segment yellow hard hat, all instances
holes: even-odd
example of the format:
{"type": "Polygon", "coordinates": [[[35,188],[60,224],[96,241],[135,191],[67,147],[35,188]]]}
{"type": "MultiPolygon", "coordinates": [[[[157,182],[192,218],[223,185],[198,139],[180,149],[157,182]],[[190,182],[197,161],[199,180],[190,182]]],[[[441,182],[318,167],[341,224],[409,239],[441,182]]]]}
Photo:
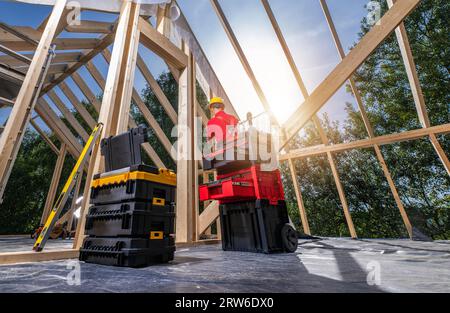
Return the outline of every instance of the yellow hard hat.
{"type": "Polygon", "coordinates": [[[211,108],[211,106],[215,104],[222,104],[224,107],[224,100],[222,98],[218,97],[215,97],[211,99],[209,105],[210,110],[211,108]]]}

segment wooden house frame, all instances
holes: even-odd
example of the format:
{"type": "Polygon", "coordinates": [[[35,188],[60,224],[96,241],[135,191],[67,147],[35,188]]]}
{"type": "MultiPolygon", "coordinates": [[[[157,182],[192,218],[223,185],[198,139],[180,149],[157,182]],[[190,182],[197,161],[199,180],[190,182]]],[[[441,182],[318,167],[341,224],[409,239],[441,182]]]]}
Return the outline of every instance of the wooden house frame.
{"type": "MultiPolygon", "coordinates": [[[[201,74],[208,83],[201,86],[207,96],[219,96],[225,99],[227,111],[235,113],[233,106],[183,14],[174,22],[168,17],[169,5],[158,9],[155,26],[146,16],[140,16],[140,5],[130,0],[124,0],[117,21],[113,23],[83,20],[80,25],[68,25],[67,18],[70,11],[67,0],[57,0],[51,13],[36,29],[28,27],[16,27],[0,24],[0,51],[5,54],[0,56],[0,77],[20,87],[15,97],[0,96],[0,106],[12,106],[12,111],[0,137],[0,199],[3,194],[25,130],[29,124],[39,133],[58,157],[41,220],[44,220],[52,208],[66,155],[70,154],[77,160],[88,134],[55,91],[57,87],[92,130],[98,121],[104,124],[102,138],[123,132],[137,124],[129,114],[132,99],[165,150],[170,154],[171,143],[133,85],[136,70],[140,71],[174,125],[194,128],[194,118],[199,115],[206,124],[207,116],[196,99],[196,80],[201,74]],[[178,114],[173,108],[149,70],[138,50],[140,43],[164,61],[179,84],[178,114]],[[35,87],[38,83],[52,44],[59,50],[49,68],[37,101],[33,101],[35,87]],[[65,82],[70,77],[99,114],[96,121],[65,82]],[[103,90],[103,99],[99,100],[78,71],[84,67],[103,90]],[[101,34],[98,38],[57,38],[64,30],[68,32],[101,34]],[[104,78],[92,60],[100,54],[109,65],[108,76],[104,78]],[[61,144],[58,148],[35,121],[39,117],[57,137],[61,144]],[[44,94],[49,97],[76,133],[69,129],[45,99],[44,94]],[[170,27],[180,28],[181,45],[170,40],[170,27]],[[35,51],[25,54],[20,51],[35,51]]],[[[334,153],[354,149],[373,148],[390,188],[409,236],[413,236],[412,226],[383,155],[380,146],[403,141],[428,137],[446,170],[450,176],[450,163],[436,135],[450,133],[450,124],[431,126],[403,20],[420,4],[421,0],[387,0],[390,8],[384,15],[346,56],[325,0],[319,0],[341,61],[313,92],[309,93],[268,0],[260,0],[305,100],[296,111],[281,127],[285,136],[278,158],[288,163],[296,196],[304,234],[311,234],[294,163],[296,159],[325,154],[330,165],[350,234],[355,239],[357,235],[336,165],[334,153]],[[352,75],[382,42],[394,31],[396,34],[422,128],[401,133],[381,136],[375,135],[352,75]],[[331,145],[316,114],[347,81],[351,87],[369,138],[348,143],[331,145]],[[322,145],[289,151],[286,146],[310,120],[319,132],[322,145]]],[[[210,232],[211,225],[218,221],[219,207],[217,202],[206,203],[203,212],[199,214],[198,186],[200,177],[207,181],[209,176],[194,159],[196,136],[183,136],[186,127],[178,127],[182,147],[189,147],[190,158],[183,158],[179,149],[177,156],[172,155],[177,164],[177,204],[176,237],[178,245],[200,242],[201,235],[210,232]]],[[[0,253],[0,264],[71,258],[75,258],[82,243],[90,189],[89,183],[81,191],[81,179],[75,186],[75,194],[83,195],[82,209],[73,248],[68,250],[33,252],[0,253]]],[[[272,112],[264,92],[218,0],[211,0],[211,4],[243,67],[272,123],[278,124],[272,112]]],[[[87,183],[103,166],[98,149],[94,149],[85,171],[87,183]]],[[[143,148],[157,166],[164,168],[164,163],[150,144],[146,143],[143,148]]],[[[70,211],[62,219],[71,221],[76,203],[72,203],[70,211]]]]}

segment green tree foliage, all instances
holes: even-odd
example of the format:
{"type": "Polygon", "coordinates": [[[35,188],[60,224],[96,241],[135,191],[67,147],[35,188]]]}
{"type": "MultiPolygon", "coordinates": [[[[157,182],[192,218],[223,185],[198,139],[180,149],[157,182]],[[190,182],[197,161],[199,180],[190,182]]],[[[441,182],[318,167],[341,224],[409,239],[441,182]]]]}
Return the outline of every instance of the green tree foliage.
{"type": "MultiPolygon", "coordinates": [[[[32,232],[39,224],[41,216],[46,199],[57,157],[44,140],[35,132],[28,130],[25,134],[21,147],[5,192],[4,202],[0,205],[0,234],[20,234],[32,232]]],[[[62,184],[69,173],[74,161],[67,157],[62,174],[62,184]]]]}

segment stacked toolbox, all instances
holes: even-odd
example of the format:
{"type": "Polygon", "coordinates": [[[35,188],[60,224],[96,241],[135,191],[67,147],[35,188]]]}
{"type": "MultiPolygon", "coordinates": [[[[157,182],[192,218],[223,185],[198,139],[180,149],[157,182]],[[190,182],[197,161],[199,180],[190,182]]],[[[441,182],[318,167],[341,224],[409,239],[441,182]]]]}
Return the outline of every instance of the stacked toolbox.
{"type": "Polygon", "coordinates": [[[141,162],[140,151],[140,145],[145,142],[146,132],[144,128],[136,128],[127,133],[106,139],[102,143],[102,154],[105,158],[105,167],[108,171],[95,176],[92,185],[90,202],[91,206],[87,215],[85,232],[88,236],[84,241],[80,253],[80,260],[97,264],[131,267],[142,267],[157,263],[164,263],[173,260],[175,248],[174,237],[175,204],[176,194],[176,175],[171,171],[134,163],[141,162]]]}
{"type": "Polygon", "coordinates": [[[263,136],[245,133],[242,140],[236,139],[234,144],[226,143],[224,149],[207,156],[204,162],[204,170],[213,169],[217,171],[217,180],[199,187],[200,201],[219,200],[223,250],[270,253],[279,252],[295,252],[298,244],[297,232],[289,225],[289,220],[280,173],[278,169],[266,171],[263,165],[268,165],[260,158],[262,154],[259,150],[264,149],[270,153],[271,145],[270,135],[263,136]],[[257,157],[251,159],[252,155],[257,157]]]}

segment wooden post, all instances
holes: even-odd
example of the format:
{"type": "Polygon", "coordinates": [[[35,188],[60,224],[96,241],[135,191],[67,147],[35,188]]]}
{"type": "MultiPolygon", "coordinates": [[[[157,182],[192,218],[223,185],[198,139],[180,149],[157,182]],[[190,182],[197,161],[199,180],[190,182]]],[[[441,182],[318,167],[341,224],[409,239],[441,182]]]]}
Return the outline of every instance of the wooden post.
{"type": "Polygon", "coordinates": [[[304,233],[308,235],[311,235],[311,233],[307,216],[306,210],[304,206],[303,200],[300,188],[298,182],[294,164],[292,159],[288,160],[292,180],[297,200],[300,216],[304,233]]]}
{"type": "Polygon", "coordinates": [[[58,188],[65,159],[67,150],[67,146],[63,143],[60,148],[59,153],[55,166],[50,186],[44,207],[43,215],[42,213],[40,224],[44,224],[46,221],[51,210],[52,210],[58,188]]]}
{"type": "MultiPolygon", "coordinates": [[[[340,180],[339,174],[336,166],[335,161],[331,152],[327,152],[327,156],[332,172],[333,177],[335,181],[341,204],[343,208],[344,214],[350,234],[352,238],[357,239],[357,234],[353,222],[346,197],[344,189],[340,180]]],[[[321,124],[319,120],[315,114],[312,119],[317,129],[318,129],[321,140],[324,145],[329,145],[329,141],[321,124]]]]}
{"type": "Polygon", "coordinates": [[[33,106],[32,100],[37,88],[38,82],[42,73],[42,69],[46,61],[51,44],[53,40],[66,5],[66,0],[58,0],[55,4],[36,51],[17,97],[13,108],[1,137],[0,138],[0,200],[2,199],[4,190],[10,174],[9,168],[12,168],[15,161],[17,150],[15,148],[20,146],[24,132],[27,126],[33,106]]]}
{"type": "MultiPolygon", "coordinates": [[[[135,3],[130,0],[125,0],[122,5],[118,24],[116,32],[114,45],[101,107],[99,115],[99,122],[104,124],[101,138],[105,138],[128,130],[128,119],[131,96],[134,79],[134,71],[139,39],[138,23],[140,8],[140,4],[135,3]]],[[[83,199],[79,222],[77,226],[77,234],[74,243],[74,249],[80,249],[84,236],[85,220],[89,205],[90,191],[90,187],[94,174],[102,172],[104,168],[104,165],[97,145],[92,152],[83,195],[83,199]]]]}
{"type": "Polygon", "coordinates": [[[187,68],[181,74],[179,81],[179,98],[178,121],[177,161],[177,208],[176,231],[176,242],[181,243],[185,243],[195,241],[197,237],[196,215],[194,215],[197,209],[196,196],[196,181],[197,165],[194,157],[195,151],[194,142],[194,118],[195,88],[195,62],[192,54],[190,52],[187,68]]]}

